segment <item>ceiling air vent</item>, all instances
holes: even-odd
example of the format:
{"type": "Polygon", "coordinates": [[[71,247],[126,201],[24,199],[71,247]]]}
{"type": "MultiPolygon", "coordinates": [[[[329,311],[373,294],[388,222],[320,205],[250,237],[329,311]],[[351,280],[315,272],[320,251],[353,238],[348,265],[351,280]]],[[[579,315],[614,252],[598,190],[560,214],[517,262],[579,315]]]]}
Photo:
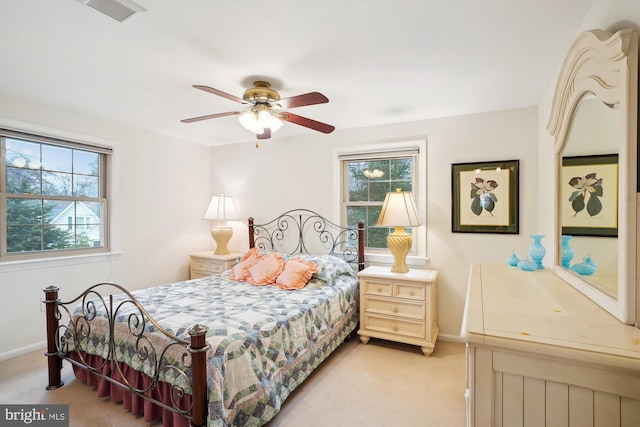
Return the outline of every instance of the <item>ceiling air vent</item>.
{"type": "Polygon", "coordinates": [[[81,3],[91,7],[98,11],[103,13],[112,18],[120,22],[123,22],[129,19],[136,14],[142,12],[146,11],[146,9],[130,0],[77,0],[81,3]]]}

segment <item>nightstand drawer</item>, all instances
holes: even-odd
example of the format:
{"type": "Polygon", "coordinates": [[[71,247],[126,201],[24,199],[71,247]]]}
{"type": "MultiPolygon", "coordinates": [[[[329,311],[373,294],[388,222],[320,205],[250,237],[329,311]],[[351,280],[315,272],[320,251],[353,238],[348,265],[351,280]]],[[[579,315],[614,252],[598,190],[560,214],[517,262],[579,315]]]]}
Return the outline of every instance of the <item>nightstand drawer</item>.
{"type": "Polygon", "coordinates": [[[195,279],[205,277],[207,277],[211,275],[211,272],[207,271],[195,270],[191,270],[190,277],[191,279],[195,279]]]}
{"type": "Polygon", "coordinates": [[[404,301],[400,300],[393,300],[365,297],[365,306],[362,308],[368,313],[407,317],[421,320],[425,320],[425,303],[404,301]]]}
{"type": "Polygon", "coordinates": [[[414,338],[424,339],[426,335],[426,331],[425,322],[420,322],[381,316],[371,315],[367,313],[365,315],[365,324],[364,326],[367,330],[383,332],[397,335],[401,335],[414,338]]]}
{"type": "Polygon", "coordinates": [[[393,296],[393,286],[391,282],[375,281],[371,280],[367,280],[363,283],[365,283],[365,293],[370,295],[385,296],[393,296]]]}
{"type": "Polygon", "coordinates": [[[192,270],[201,270],[208,271],[211,273],[217,273],[225,271],[225,264],[218,262],[209,262],[201,260],[196,259],[192,261],[192,270]]]}
{"type": "Polygon", "coordinates": [[[416,300],[425,301],[426,295],[425,285],[417,285],[406,283],[394,283],[395,286],[394,291],[394,296],[397,297],[416,300]]]}

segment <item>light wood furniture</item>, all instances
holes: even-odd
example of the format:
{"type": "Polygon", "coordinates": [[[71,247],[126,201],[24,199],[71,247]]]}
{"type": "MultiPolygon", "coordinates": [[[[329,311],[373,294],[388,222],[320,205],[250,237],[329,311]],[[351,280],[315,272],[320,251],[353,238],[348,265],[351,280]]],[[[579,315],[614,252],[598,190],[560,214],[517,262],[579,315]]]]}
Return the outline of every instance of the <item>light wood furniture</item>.
{"type": "Polygon", "coordinates": [[[469,427],[505,426],[553,426],[640,427],[640,330],[622,323],[562,280],[549,269],[527,272],[506,265],[478,263],[471,267],[462,331],[467,341],[467,411],[469,427]]]}
{"type": "Polygon", "coordinates": [[[359,272],[360,282],[360,329],[358,333],[363,344],[367,344],[371,337],[378,338],[420,346],[423,353],[428,356],[433,352],[438,333],[437,321],[437,299],[436,286],[437,270],[413,269],[405,273],[390,272],[390,267],[370,266],[359,272]]]}
{"type": "Polygon", "coordinates": [[[191,259],[190,266],[190,278],[194,279],[220,273],[234,266],[235,260],[242,254],[234,252],[223,255],[215,255],[213,251],[209,251],[207,252],[194,253],[189,255],[191,259]]]}

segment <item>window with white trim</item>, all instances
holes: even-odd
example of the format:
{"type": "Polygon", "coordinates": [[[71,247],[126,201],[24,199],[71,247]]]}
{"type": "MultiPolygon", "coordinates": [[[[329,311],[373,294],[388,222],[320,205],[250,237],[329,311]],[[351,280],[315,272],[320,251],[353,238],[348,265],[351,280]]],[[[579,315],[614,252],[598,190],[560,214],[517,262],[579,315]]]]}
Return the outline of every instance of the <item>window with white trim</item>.
{"type": "Polygon", "coordinates": [[[0,227],[2,231],[0,241],[0,260],[28,259],[105,252],[109,251],[108,202],[108,180],[111,152],[110,148],[95,145],[0,129],[0,145],[2,158],[0,164],[0,227]]]}
{"type": "MultiPolygon", "coordinates": [[[[418,190],[419,164],[419,148],[410,148],[372,151],[359,153],[341,154],[338,157],[341,169],[341,221],[344,226],[355,227],[360,220],[364,221],[366,229],[365,240],[365,247],[368,252],[388,252],[386,240],[387,236],[394,229],[374,227],[379,215],[387,192],[392,192],[399,188],[403,191],[412,191],[417,207],[421,203],[418,190]]],[[[411,228],[405,230],[413,235],[413,245],[410,255],[416,255],[419,240],[411,228]]]]}

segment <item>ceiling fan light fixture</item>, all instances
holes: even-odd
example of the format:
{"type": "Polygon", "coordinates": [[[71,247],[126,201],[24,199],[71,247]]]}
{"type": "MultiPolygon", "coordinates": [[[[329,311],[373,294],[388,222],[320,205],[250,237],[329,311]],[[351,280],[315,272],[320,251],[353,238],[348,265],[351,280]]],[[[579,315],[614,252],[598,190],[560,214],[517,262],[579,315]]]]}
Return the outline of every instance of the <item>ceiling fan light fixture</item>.
{"type": "Polygon", "coordinates": [[[239,115],[238,119],[241,125],[246,129],[256,134],[262,134],[264,130],[260,124],[258,119],[258,115],[252,110],[247,110],[239,115]]]}
{"type": "Polygon", "coordinates": [[[273,134],[283,126],[282,121],[277,117],[274,114],[266,104],[259,104],[251,109],[244,112],[239,115],[239,121],[244,128],[256,134],[262,134],[267,127],[273,134]]]}

